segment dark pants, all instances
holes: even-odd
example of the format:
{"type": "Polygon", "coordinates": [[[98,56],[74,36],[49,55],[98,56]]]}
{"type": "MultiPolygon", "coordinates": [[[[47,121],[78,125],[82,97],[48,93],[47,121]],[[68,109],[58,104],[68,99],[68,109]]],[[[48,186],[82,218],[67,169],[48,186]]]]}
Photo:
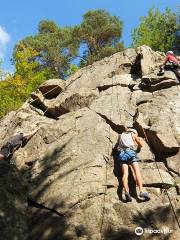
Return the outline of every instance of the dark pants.
{"type": "Polygon", "coordinates": [[[4,156],[4,160],[6,160],[12,155],[13,151],[13,147],[8,143],[7,143],[3,146],[2,147],[0,151],[0,154],[4,156]]]}
{"type": "Polygon", "coordinates": [[[180,81],[180,66],[179,65],[175,63],[170,63],[172,64],[166,64],[164,68],[165,70],[169,70],[174,72],[178,80],[180,81]]]}

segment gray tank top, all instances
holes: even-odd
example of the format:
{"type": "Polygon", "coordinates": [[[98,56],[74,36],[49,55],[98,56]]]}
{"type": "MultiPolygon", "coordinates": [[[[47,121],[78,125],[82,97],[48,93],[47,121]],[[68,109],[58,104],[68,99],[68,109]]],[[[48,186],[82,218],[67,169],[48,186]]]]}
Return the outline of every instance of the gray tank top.
{"type": "Polygon", "coordinates": [[[131,132],[124,132],[120,135],[119,139],[118,148],[118,150],[123,150],[129,148],[133,150],[135,150],[136,147],[133,139],[132,134],[131,132]]]}

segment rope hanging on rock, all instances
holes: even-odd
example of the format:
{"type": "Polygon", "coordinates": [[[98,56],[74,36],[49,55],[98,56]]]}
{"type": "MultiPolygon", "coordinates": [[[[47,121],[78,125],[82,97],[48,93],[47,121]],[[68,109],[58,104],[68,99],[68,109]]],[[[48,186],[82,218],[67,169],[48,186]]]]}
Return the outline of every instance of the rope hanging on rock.
{"type": "MultiPolygon", "coordinates": [[[[177,216],[176,212],[172,203],[172,201],[168,192],[166,188],[164,190],[167,196],[172,209],[174,215],[179,228],[180,228],[180,223],[177,216]]],[[[154,161],[156,165],[156,167],[160,176],[161,180],[163,185],[165,186],[165,182],[164,181],[161,173],[157,163],[155,159],[155,155],[154,157],[154,161]]],[[[143,127],[142,128],[147,144],[149,145],[149,148],[151,146],[149,140],[145,131],[143,127]]]]}

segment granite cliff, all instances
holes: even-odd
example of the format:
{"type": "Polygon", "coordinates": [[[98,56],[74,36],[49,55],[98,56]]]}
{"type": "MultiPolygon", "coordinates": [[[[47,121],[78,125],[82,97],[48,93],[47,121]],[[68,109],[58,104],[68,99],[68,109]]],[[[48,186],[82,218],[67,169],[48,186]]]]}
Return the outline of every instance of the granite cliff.
{"type": "Polygon", "coordinates": [[[163,76],[158,76],[158,69],[164,58],[164,53],[152,51],[148,46],[143,46],[136,49],[127,49],[102,60],[80,70],[65,81],[58,79],[52,79],[47,81],[32,93],[31,97],[17,112],[11,112],[1,120],[0,125],[1,134],[0,139],[1,144],[17,131],[26,132],[39,126],[40,130],[25,146],[17,151],[11,160],[12,165],[2,162],[0,164],[0,187],[1,191],[0,206],[0,220],[1,234],[0,239],[35,240],[77,240],[99,240],[140,239],[133,231],[138,227],[145,229],[169,229],[170,231],[165,234],[143,232],[141,239],[178,239],[180,235],[179,227],[180,217],[180,151],[180,89],[179,82],[173,72],[167,70],[163,76]],[[146,144],[139,154],[144,184],[151,196],[151,200],[147,202],[141,201],[137,195],[138,191],[132,177],[131,172],[129,178],[130,190],[133,197],[133,203],[124,203],[121,184],[121,172],[115,157],[117,137],[126,127],[134,127],[145,140],[146,144]]]}

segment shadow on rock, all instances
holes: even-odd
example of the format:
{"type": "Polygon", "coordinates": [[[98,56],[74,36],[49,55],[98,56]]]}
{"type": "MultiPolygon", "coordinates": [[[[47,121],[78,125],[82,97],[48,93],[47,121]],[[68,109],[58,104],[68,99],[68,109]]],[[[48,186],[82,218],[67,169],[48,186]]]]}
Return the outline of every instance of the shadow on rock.
{"type": "Polygon", "coordinates": [[[26,203],[27,193],[27,185],[16,167],[8,164],[7,162],[1,160],[0,163],[0,194],[1,192],[0,201],[0,240],[10,240],[15,239],[22,240],[26,240],[28,235],[27,214],[27,207],[26,203]]]}
{"type": "MultiPolygon", "coordinates": [[[[124,198],[123,200],[123,193],[122,176],[122,169],[118,159],[118,152],[117,147],[118,143],[116,143],[116,144],[112,151],[112,154],[114,162],[114,171],[113,169],[114,174],[118,180],[119,185],[117,191],[118,197],[122,202],[126,202],[124,198]]],[[[135,180],[133,176],[133,173],[130,166],[129,169],[128,181],[129,185],[129,192],[131,196],[137,200],[137,202],[143,202],[139,199],[138,198],[136,188],[136,184],[135,180]]]]}
{"type": "MultiPolygon", "coordinates": [[[[125,239],[134,240],[138,239],[149,240],[153,239],[156,240],[169,240],[178,239],[178,235],[179,231],[176,218],[171,208],[171,206],[162,206],[146,211],[144,214],[140,213],[134,215],[133,220],[133,225],[116,229],[115,229],[110,226],[104,231],[104,240],[116,240],[125,239]],[[138,236],[135,232],[135,228],[139,227],[143,229],[143,231],[142,235],[138,236]]],[[[178,217],[180,216],[178,210],[176,213],[178,217]]]]}
{"type": "Polygon", "coordinates": [[[45,240],[70,240],[72,237],[65,233],[68,227],[67,223],[67,219],[65,217],[61,217],[54,213],[50,211],[44,209],[40,209],[32,210],[31,208],[33,215],[29,220],[29,229],[30,235],[28,239],[31,240],[40,240],[38,239],[45,240]]]}
{"type": "MultiPolygon", "coordinates": [[[[86,165],[86,162],[82,164],[82,163],[72,167],[68,167],[67,170],[61,171],[62,167],[66,165],[68,166],[72,159],[71,157],[63,157],[62,153],[65,148],[69,143],[71,139],[60,146],[55,147],[55,149],[50,153],[45,155],[39,160],[32,161],[35,163],[30,168],[30,172],[29,180],[31,183],[31,189],[33,189],[30,195],[28,200],[29,218],[29,225],[30,233],[29,240],[40,240],[69,240],[79,236],[82,236],[86,233],[84,225],[80,229],[74,226],[71,226],[68,222],[73,213],[68,207],[61,194],[56,193],[54,194],[50,193],[48,197],[43,198],[44,194],[48,195],[48,191],[52,192],[52,184],[56,184],[56,182],[70,174],[71,172],[76,171],[80,167],[86,165]],[[52,181],[47,180],[50,176],[55,176],[52,181]],[[39,165],[36,169],[37,162],[39,165]]],[[[57,189],[54,189],[55,193],[57,189]]]]}

